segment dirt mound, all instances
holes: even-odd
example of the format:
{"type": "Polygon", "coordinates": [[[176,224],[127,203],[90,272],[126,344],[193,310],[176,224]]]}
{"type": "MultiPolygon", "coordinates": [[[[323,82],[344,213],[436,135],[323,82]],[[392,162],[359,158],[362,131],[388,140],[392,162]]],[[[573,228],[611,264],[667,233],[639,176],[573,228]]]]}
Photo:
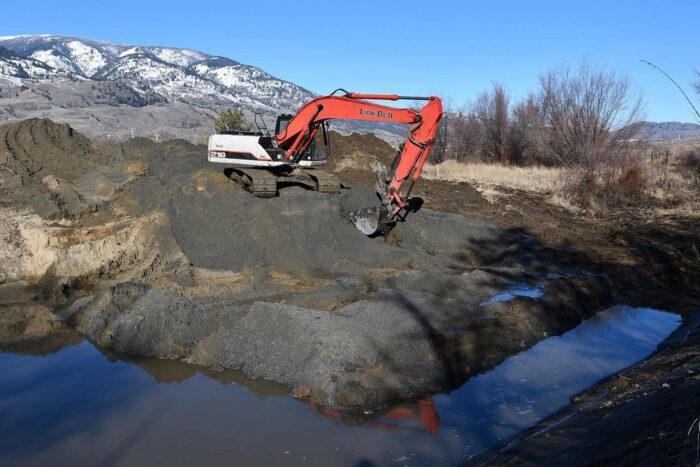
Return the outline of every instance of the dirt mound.
{"type": "MultiPolygon", "coordinates": [[[[384,165],[390,165],[396,153],[396,149],[388,143],[372,134],[367,134],[353,133],[350,135],[344,135],[334,132],[329,133],[331,146],[333,154],[341,155],[356,152],[363,152],[371,155],[384,165]]],[[[338,157],[334,157],[333,160],[329,160],[328,165],[332,167],[340,161],[338,157]]]]}
{"type": "Polygon", "coordinates": [[[162,142],[156,142],[150,139],[143,137],[137,137],[128,140],[117,145],[114,149],[115,153],[124,158],[131,159],[146,159],[161,158],[167,155],[168,157],[189,155],[196,151],[206,155],[206,146],[200,145],[195,145],[185,140],[179,139],[169,140],[162,142]]]}
{"type": "MultiPolygon", "coordinates": [[[[560,290],[595,290],[597,278],[553,279],[546,297],[540,302],[525,298],[514,298],[510,303],[498,302],[485,306],[480,303],[497,292],[505,277],[518,271],[495,264],[489,268],[451,276],[414,270],[372,280],[364,295],[331,311],[300,305],[307,295],[291,297],[265,295],[262,289],[249,294],[197,295],[143,285],[123,283],[77,302],[66,311],[69,322],[99,345],[127,354],[172,358],[214,368],[240,369],[250,377],[272,380],[288,385],[315,402],[352,411],[377,409],[390,403],[456,386],[469,377],[497,364],[506,356],[533,344],[543,336],[573,327],[586,312],[580,309],[585,302],[590,312],[602,303],[583,295],[574,300],[560,290]]],[[[342,277],[333,282],[338,287],[352,287],[352,277],[342,277]]],[[[320,293],[337,288],[327,287],[314,292],[320,293]]]]}
{"type": "Polygon", "coordinates": [[[89,208],[72,184],[90,169],[113,161],[110,157],[103,155],[91,141],[67,125],[59,124],[46,119],[33,119],[0,126],[0,192],[3,198],[16,204],[30,207],[42,216],[51,218],[76,216],[80,212],[89,208]]]}
{"type": "Polygon", "coordinates": [[[8,167],[19,169],[25,168],[31,175],[38,174],[45,176],[52,175],[57,178],[68,181],[72,181],[90,165],[97,164],[101,157],[96,151],[90,140],[74,130],[68,125],[56,123],[47,119],[32,119],[0,126],[0,154],[5,154],[5,165],[15,162],[8,167]]]}
{"type": "Polygon", "coordinates": [[[270,268],[299,273],[346,270],[361,265],[367,266],[382,262],[395,265],[408,260],[412,255],[393,250],[369,239],[356,229],[343,214],[346,199],[350,210],[361,206],[363,198],[370,206],[379,204],[372,190],[361,190],[366,196],[353,196],[355,190],[345,192],[338,197],[293,187],[282,189],[278,197],[271,199],[258,198],[240,189],[232,190],[230,181],[224,184],[218,183],[217,173],[202,169],[185,185],[173,194],[168,211],[176,238],[191,262],[198,267],[238,271],[248,268],[270,268]]]}
{"type": "Polygon", "coordinates": [[[390,167],[397,150],[384,141],[371,134],[364,134],[354,133],[350,135],[344,135],[334,132],[329,132],[332,157],[327,161],[326,169],[336,174],[345,185],[366,184],[374,186],[376,182],[376,172],[383,168],[390,167]]]}

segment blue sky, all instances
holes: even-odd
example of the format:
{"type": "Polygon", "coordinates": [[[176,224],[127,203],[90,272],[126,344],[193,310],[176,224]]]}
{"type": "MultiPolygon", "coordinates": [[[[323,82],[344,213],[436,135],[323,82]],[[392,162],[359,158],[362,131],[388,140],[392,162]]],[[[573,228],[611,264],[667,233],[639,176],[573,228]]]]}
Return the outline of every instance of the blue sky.
{"type": "Polygon", "coordinates": [[[661,66],[690,92],[695,69],[700,67],[700,0],[664,1],[507,1],[476,2],[435,0],[369,1],[302,0],[229,2],[208,0],[190,1],[143,1],[95,2],[64,0],[22,2],[13,0],[4,4],[0,24],[0,35],[52,33],[78,36],[139,45],[158,45],[193,48],[253,65],[319,93],[327,93],[338,87],[364,92],[385,92],[407,94],[440,94],[459,106],[496,82],[504,84],[516,99],[535,87],[540,73],[561,64],[575,64],[584,59],[627,75],[645,98],[647,119],[654,120],[694,121],[692,111],[667,79],[638,60],[647,59],[661,66]]]}

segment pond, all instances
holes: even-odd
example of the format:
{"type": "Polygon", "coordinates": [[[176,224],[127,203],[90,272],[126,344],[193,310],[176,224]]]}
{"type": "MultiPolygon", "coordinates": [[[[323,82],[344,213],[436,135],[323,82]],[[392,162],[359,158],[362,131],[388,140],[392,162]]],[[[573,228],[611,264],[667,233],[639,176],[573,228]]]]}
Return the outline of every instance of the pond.
{"type": "Polygon", "coordinates": [[[235,372],[219,372],[170,361],[127,357],[99,350],[85,340],[46,355],[0,354],[0,465],[455,465],[532,425],[567,405],[570,397],[606,377],[650,355],[663,340],[681,324],[678,315],[653,309],[618,306],[600,313],[562,336],[548,337],[526,351],[508,358],[493,370],[472,378],[451,394],[441,394],[388,409],[382,413],[352,418],[293,399],[282,385],[248,379],[235,372]]]}

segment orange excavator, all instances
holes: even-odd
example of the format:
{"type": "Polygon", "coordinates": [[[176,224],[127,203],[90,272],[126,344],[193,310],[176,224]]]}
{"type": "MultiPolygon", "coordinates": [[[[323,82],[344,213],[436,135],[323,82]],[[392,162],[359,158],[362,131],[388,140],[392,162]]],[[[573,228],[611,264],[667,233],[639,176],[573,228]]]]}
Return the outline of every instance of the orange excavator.
{"type": "Polygon", "coordinates": [[[257,131],[227,131],[209,137],[208,161],[227,165],[226,173],[256,196],[271,197],[277,195],[277,184],[300,184],[322,192],[335,193],[340,192],[340,181],[333,175],[318,168],[326,162],[330,149],[327,131],[327,121],[336,119],[387,122],[411,125],[406,141],[401,145],[389,171],[379,175],[378,188],[379,205],[357,210],[348,214],[351,220],[365,235],[374,235],[385,231],[408,205],[410,192],[419,177],[432,148],[442,114],[442,105],[439,97],[402,96],[394,94],[361,94],[338,89],[329,95],[311,100],[294,115],[281,115],[277,117],[274,136],[270,134],[263,120],[256,114],[257,131]],[[396,108],[371,102],[377,100],[420,100],[428,102],[420,109],[396,108]],[[324,147],[316,143],[320,130],[324,147]]]}

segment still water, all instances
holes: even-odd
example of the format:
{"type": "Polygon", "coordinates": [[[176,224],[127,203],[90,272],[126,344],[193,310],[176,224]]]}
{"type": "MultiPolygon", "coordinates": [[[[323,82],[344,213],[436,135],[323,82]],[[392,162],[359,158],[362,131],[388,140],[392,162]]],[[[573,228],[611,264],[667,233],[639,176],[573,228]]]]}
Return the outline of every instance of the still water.
{"type": "Polygon", "coordinates": [[[473,378],[451,394],[437,395],[361,419],[345,419],[332,410],[323,410],[293,399],[283,387],[259,381],[251,381],[234,372],[215,372],[199,367],[153,359],[133,359],[106,353],[83,341],[43,356],[0,353],[0,465],[411,465],[453,465],[521,431],[568,404],[570,397],[598,381],[648,356],[681,322],[677,315],[652,309],[621,306],[602,312],[562,336],[547,338],[528,350],[510,358],[488,373],[473,378]]]}

